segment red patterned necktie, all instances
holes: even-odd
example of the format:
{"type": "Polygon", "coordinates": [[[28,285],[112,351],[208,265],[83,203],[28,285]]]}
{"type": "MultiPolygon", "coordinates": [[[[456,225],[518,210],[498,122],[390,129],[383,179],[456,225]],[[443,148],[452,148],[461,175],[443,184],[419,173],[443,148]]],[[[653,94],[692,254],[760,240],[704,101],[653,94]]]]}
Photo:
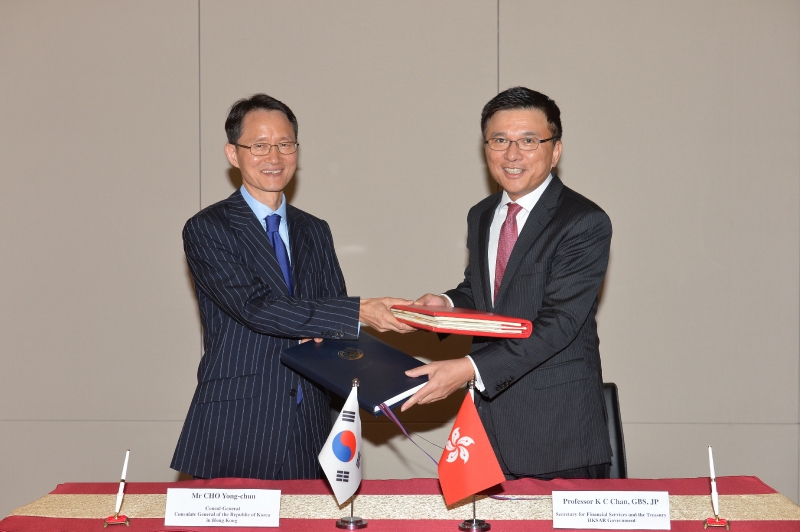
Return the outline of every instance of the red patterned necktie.
{"type": "Polygon", "coordinates": [[[507,216],[501,227],[498,245],[496,262],[494,286],[494,298],[496,299],[510,255],[512,251],[518,236],[516,217],[522,207],[515,203],[509,201],[507,216]]]}

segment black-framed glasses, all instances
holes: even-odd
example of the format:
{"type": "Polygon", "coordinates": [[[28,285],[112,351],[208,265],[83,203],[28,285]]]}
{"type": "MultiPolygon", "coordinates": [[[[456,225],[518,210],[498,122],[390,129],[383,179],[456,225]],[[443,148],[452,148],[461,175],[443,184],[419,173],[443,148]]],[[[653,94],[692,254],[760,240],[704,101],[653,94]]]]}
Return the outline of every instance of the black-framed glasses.
{"type": "Polygon", "coordinates": [[[516,143],[518,148],[523,151],[533,151],[538,149],[540,144],[545,142],[559,140],[554,136],[546,139],[539,139],[528,137],[515,140],[510,140],[502,137],[498,137],[485,140],[485,144],[493,151],[505,151],[510,148],[511,144],[516,143]]]}
{"type": "Polygon", "coordinates": [[[235,146],[247,149],[255,156],[264,156],[268,154],[272,147],[276,147],[279,152],[284,155],[289,155],[295,153],[299,147],[299,143],[295,142],[282,142],[275,145],[261,142],[259,143],[255,143],[249,146],[238,144],[234,144],[235,146]]]}

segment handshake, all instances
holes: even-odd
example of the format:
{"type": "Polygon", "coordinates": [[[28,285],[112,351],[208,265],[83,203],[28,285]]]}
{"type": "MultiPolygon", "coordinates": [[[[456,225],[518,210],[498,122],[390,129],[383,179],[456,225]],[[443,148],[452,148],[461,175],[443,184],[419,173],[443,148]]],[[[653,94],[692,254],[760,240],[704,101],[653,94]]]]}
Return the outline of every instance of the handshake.
{"type": "Polygon", "coordinates": [[[415,305],[452,307],[451,302],[445,297],[428,293],[414,301],[389,297],[366,299],[361,300],[359,316],[359,320],[362,324],[367,325],[380,332],[392,331],[402,333],[418,330],[397,320],[391,311],[391,307],[397,305],[415,305]]]}
{"type": "MultiPolygon", "coordinates": [[[[407,371],[406,375],[410,377],[428,376],[428,383],[424,386],[403,404],[400,411],[405,411],[417,404],[428,404],[445,398],[469,381],[475,377],[475,368],[471,360],[467,356],[459,359],[434,362],[407,371]]],[[[442,296],[428,293],[414,301],[390,297],[367,299],[361,299],[359,321],[381,332],[391,331],[405,333],[418,330],[397,320],[390,310],[393,305],[411,305],[452,307],[450,300],[442,296]]]]}

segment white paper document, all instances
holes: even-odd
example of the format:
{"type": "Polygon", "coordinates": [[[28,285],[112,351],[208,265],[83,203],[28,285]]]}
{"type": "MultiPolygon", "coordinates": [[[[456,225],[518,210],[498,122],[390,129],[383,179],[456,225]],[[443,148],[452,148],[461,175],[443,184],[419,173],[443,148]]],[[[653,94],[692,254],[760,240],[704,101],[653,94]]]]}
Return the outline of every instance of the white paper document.
{"type": "Polygon", "coordinates": [[[164,526],[186,526],[201,527],[205,526],[234,527],[279,527],[280,490],[250,489],[168,488],[164,526]]]}
{"type": "Polygon", "coordinates": [[[553,528],[557,529],[642,530],[670,530],[669,492],[635,491],[552,491],[553,517],[553,528]]]}

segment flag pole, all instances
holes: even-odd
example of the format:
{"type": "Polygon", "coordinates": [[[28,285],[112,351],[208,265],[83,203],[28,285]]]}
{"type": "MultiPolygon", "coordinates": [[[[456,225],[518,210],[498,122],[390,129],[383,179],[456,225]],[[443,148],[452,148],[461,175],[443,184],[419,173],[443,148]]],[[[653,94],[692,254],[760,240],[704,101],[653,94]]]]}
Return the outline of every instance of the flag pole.
{"type": "MultiPolygon", "coordinates": [[[[356,530],[366,528],[368,525],[368,521],[359,517],[354,517],[354,504],[355,492],[350,498],[350,516],[339,519],[335,524],[336,528],[348,530],[356,530]]],[[[359,379],[355,378],[352,381],[352,388],[359,388],[359,379]]]]}
{"type": "Polygon", "coordinates": [[[473,499],[472,503],[473,509],[473,524],[476,520],[476,494],[473,494],[473,499]]]}
{"type": "MultiPolygon", "coordinates": [[[[458,525],[459,530],[472,532],[487,531],[491,529],[491,525],[486,521],[477,519],[476,514],[476,494],[473,494],[472,499],[473,517],[471,520],[467,519],[458,525]]],[[[471,379],[468,383],[468,391],[474,403],[474,388],[475,380],[471,379]]]]}

